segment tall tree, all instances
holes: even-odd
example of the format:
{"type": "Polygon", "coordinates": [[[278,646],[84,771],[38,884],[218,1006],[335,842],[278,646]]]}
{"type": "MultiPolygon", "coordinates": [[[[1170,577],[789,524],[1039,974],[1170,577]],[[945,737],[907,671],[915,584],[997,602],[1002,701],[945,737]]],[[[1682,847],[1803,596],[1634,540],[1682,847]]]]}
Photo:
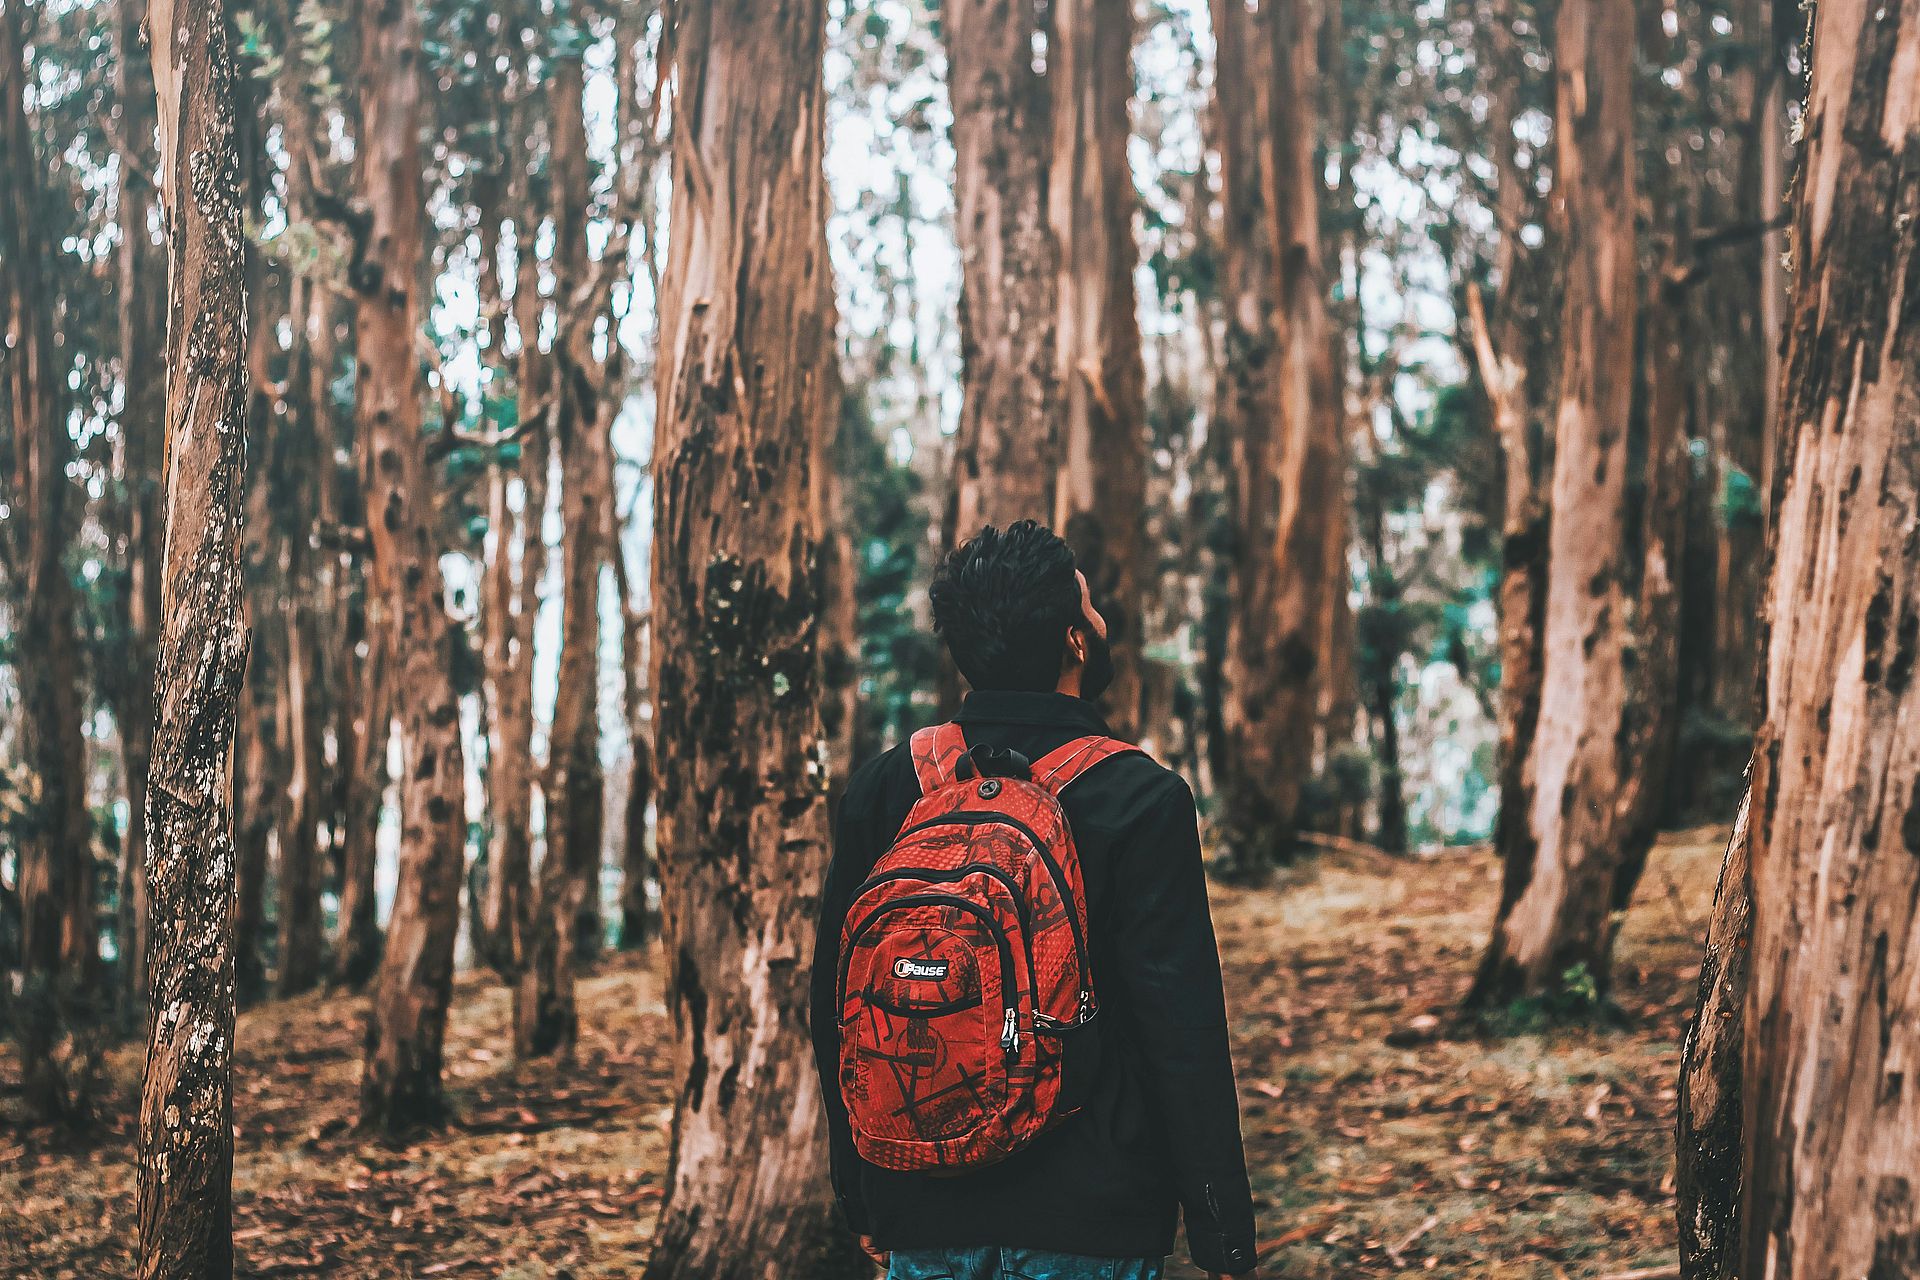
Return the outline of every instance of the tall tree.
{"type": "Polygon", "coordinates": [[[159,126],[159,169],[169,237],[163,591],[149,802],[152,1002],[139,1135],[139,1275],[142,1280],[222,1280],[231,1275],[232,1062],[235,1022],[235,973],[231,918],[235,853],[231,829],[231,750],[246,658],[240,543],[247,433],[244,197],[236,120],[236,70],[224,4],[151,0],[150,23],[159,126]]]}
{"type": "Polygon", "coordinates": [[[1747,853],[1752,893],[1742,1080],[1745,1125],[1736,1274],[1793,1279],[1912,1275],[1920,1265],[1920,1099],[1909,1078],[1920,1043],[1920,914],[1920,790],[1920,693],[1912,679],[1920,635],[1920,566],[1913,549],[1920,516],[1920,334],[1912,320],[1920,249],[1910,225],[1920,214],[1920,98],[1910,91],[1920,58],[1920,11],[1855,0],[1825,0],[1813,15],[1813,55],[1792,239],[1795,257],[1784,390],[1778,423],[1780,469],[1763,696],[1765,717],[1752,767],[1747,853]]]}
{"type": "MultiPolygon", "coordinates": [[[[1785,247],[1779,226],[1785,194],[1784,157],[1790,123],[1784,102],[1788,60],[1781,36],[1795,24],[1775,21],[1775,0],[1741,0],[1734,4],[1682,11],[1678,30],[1700,48],[1683,91],[1689,121],[1718,142],[1705,154],[1674,150],[1676,175],[1690,187],[1697,225],[1682,279],[1687,409],[1703,449],[1690,491],[1678,666],[1678,708],[1688,749],[1678,757],[1668,785],[1671,814],[1683,820],[1723,814],[1738,792],[1758,715],[1759,636],[1774,398],[1777,391],[1785,291],[1779,273],[1785,247]]],[[[1678,130],[1650,142],[1662,149],[1678,130]]],[[[1670,199],[1662,208],[1683,208],[1689,201],[1670,199]]]]}
{"type": "MultiPolygon", "coordinates": [[[[548,499],[551,360],[538,343],[544,305],[539,292],[540,266],[534,249],[542,216],[531,185],[532,153],[540,133],[519,40],[507,44],[513,128],[505,130],[506,206],[514,227],[514,286],[510,307],[518,352],[511,364],[520,457],[517,512],[513,508],[507,473],[497,468],[489,486],[489,526],[494,542],[483,588],[483,654],[489,716],[487,763],[489,826],[486,874],[475,937],[481,955],[503,980],[517,985],[526,958],[532,921],[531,846],[534,626],[548,557],[543,528],[548,499]]],[[[498,264],[480,278],[486,304],[497,309],[501,281],[498,264]]],[[[500,368],[508,367],[502,344],[500,368]]]]}
{"type": "Polygon", "coordinates": [[[805,1035],[806,948],[829,843],[819,707],[827,448],[839,405],[823,172],[825,0],[767,0],[749,5],[701,0],[676,6],[673,191],[658,354],[651,683],[657,699],[658,838],[678,1082],[668,1194],[646,1276],[734,1280],[838,1274],[823,1258],[835,1229],[825,1177],[822,1110],[805,1035]]]}
{"type": "Polygon", "coordinates": [[[51,1051],[62,1024],[84,1016],[79,999],[89,989],[99,952],[93,915],[93,840],[86,806],[79,655],[74,593],[66,559],[73,523],[68,465],[72,455],[65,373],[59,368],[54,337],[54,247],[47,221],[43,172],[26,109],[27,4],[13,3],[0,16],[0,171],[8,175],[0,196],[0,306],[6,327],[0,349],[0,391],[7,414],[0,444],[0,494],[9,514],[0,524],[0,553],[14,613],[13,651],[31,658],[13,665],[20,692],[20,756],[31,801],[15,836],[24,989],[16,1006],[28,1105],[41,1115],[71,1119],[79,1104],[51,1051]]]}
{"type": "Polygon", "coordinates": [[[1333,597],[1327,539],[1344,526],[1343,407],[1329,336],[1320,232],[1321,182],[1315,169],[1319,1],[1262,7],[1254,16],[1232,3],[1216,4],[1217,42],[1216,105],[1226,218],[1228,337],[1217,417],[1231,455],[1234,584],[1226,651],[1221,784],[1226,834],[1238,870],[1253,874],[1292,854],[1304,781],[1313,768],[1333,597]]]}
{"type": "Polygon", "coordinates": [[[165,355],[166,259],[149,230],[158,203],[153,183],[155,116],[154,86],[142,29],[147,20],[146,0],[119,0],[117,18],[115,79],[122,139],[135,160],[121,166],[115,218],[122,236],[115,280],[123,405],[117,438],[124,511],[122,529],[125,581],[121,603],[129,660],[124,678],[112,681],[114,712],[121,736],[129,815],[120,888],[119,954],[133,958],[126,975],[129,1008],[139,1008],[146,996],[145,954],[148,923],[145,790],[152,742],[153,674],[160,620],[162,455],[165,426],[165,355]]]}
{"type": "Polygon", "coordinates": [[[956,232],[962,260],[960,315],[963,395],[945,523],[945,543],[950,546],[989,523],[1052,519],[1062,451],[1056,336],[1059,250],[1048,218],[1050,155],[1048,77],[1035,69],[1038,7],[1026,0],[950,0],[941,10],[954,127],[956,232]]]}
{"type": "Polygon", "coordinates": [[[1544,424],[1550,350],[1545,349],[1541,279],[1545,254],[1522,253],[1522,228],[1540,225],[1536,171],[1523,167],[1516,127],[1527,103],[1522,86],[1530,73],[1517,36],[1518,0],[1476,0],[1476,33],[1481,37],[1491,156],[1495,173],[1494,214],[1496,236],[1491,267],[1497,294],[1490,305],[1475,282],[1465,292],[1475,364],[1504,464],[1498,616],[1500,688],[1498,711],[1498,776],[1501,799],[1493,840],[1504,866],[1502,911],[1527,883],[1536,845],[1529,822],[1528,753],[1539,718],[1550,523],[1551,436],[1544,424]]]}
{"type": "Polygon", "coordinates": [[[441,1076],[446,1010],[450,999],[466,826],[462,741],[451,666],[462,637],[446,611],[439,557],[438,509],[423,446],[421,361],[423,195],[420,139],[422,76],[419,19],[412,0],[363,0],[356,14],[361,38],[360,243],[357,266],[356,389],[371,556],[370,607],[383,607],[388,621],[403,746],[399,878],[371,1010],[360,1106],[361,1124],[391,1133],[440,1118],[444,1109],[441,1076]]]}
{"type": "Polygon", "coordinates": [[[1115,641],[1115,680],[1102,702],[1117,733],[1131,738],[1139,722],[1141,636],[1145,545],[1139,514],[1146,506],[1145,378],[1133,276],[1140,257],[1132,226],[1137,199],[1127,153],[1134,25],[1130,0],[1061,0],[1052,6],[1048,74],[1052,87],[1053,138],[1047,190],[1060,263],[1057,384],[1064,439],[1054,522],[1072,547],[1115,641]]]}
{"type": "Polygon", "coordinates": [[[581,934],[598,932],[598,875],[604,830],[604,778],[599,755],[600,578],[612,532],[609,417],[602,414],[601,364],[592,354],[598,290],[588,253],[587,224],[591,198],[591,169],[587,149],[583,63],[578,49],[561,49],[554,60],[550,90],[556,287],[562,331],[553,348],[556,371],[554,434],[562,460],[563,594],[562,640],[546,786],[546,848],[515,998],[515,1047],[522,1058],[570,1050],[577,1032],[573,980],[576,960],[593,949],[581,934]]]}
{"type": "Polygon", "coordinates": [[[1634,652],[1649,637],[1636,633],[1633,613],[1639,569],[1630,558],[1641,539],[1630,528],[1628,504],[1639,301],[1635,234],[1632,76],[1635,33],[1633,6],[1566,0],[1558,12],[1556,36],[1557,171],[1554,204],[1566,278],[1560,325],[1561,366],[1555,422],[1546,594],[1542,621],[1540,706],[1525,765],[1524,819],[1530,857],[1510,858],[1494,933],[1470,998],[1484,1004],[1551,990],[1584,976],[1604,988],[1614,930],[1613,903],[1638,867],[1630,849],[1639,809],[1616,801],[1637,770],[1634,652]]]}

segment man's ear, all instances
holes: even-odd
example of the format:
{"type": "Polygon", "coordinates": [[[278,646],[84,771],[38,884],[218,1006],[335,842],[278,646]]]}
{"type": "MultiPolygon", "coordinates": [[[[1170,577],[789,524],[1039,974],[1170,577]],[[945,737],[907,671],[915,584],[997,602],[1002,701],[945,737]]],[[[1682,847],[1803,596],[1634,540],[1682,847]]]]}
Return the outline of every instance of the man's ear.
{"type": "Polygon", "coordinates": [[[1068,634],[1067,655],[1074,663],[1085,664],[1089,650],[1083,628],[1079,624],[1069,625],[1068,634]]]}

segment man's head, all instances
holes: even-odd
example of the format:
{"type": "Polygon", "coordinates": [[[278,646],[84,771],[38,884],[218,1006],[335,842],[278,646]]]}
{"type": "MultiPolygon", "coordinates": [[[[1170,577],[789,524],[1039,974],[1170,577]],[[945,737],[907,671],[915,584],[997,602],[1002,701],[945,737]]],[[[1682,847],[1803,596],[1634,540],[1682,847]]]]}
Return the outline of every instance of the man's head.
{"type": "Polygon", "coordinates": [[[1029,519],[1011,524],[1003,531],[989,526],[947,555],[937,569],[929,592],[936,628],[970,686],[978,690],[1060,691],[1096,699],[1113,677],[1106,623],[1094,606],[1070,548],[1050,530],[1029,519]]]}

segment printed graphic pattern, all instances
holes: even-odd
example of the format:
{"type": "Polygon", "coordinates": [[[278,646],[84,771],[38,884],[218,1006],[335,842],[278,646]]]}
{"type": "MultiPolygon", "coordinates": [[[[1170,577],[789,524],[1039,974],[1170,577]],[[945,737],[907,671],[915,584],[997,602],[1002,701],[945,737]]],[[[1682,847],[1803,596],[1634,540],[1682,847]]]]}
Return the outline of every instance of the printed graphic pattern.
{"type": "Polygon", "coordinates": [[[1034,765],[1029,778],[975,776],[961,764],[969,752],[959,725],[920,730],[909,746],[923,792],[893,845],[855,897],[841,940],[841,1085],[860,1152],[871,1163],[895,1169],[969,1168],[1001,1160],[1063,1116],[1061,1032],[1088,1022],[1097,1010],[1085,961],[1085,899],[1080,864],[1057,794],[1075,778],[1110,756],[1138,749],[1110,738],[1074,740],[1034,765]]]}

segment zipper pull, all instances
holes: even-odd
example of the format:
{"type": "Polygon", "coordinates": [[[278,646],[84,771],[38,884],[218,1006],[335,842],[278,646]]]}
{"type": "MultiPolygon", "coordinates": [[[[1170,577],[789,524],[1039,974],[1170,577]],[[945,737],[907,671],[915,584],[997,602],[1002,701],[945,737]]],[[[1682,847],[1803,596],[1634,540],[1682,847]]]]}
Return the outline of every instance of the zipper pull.
{"type": "Polygon", "coordinates": [[[1018,1045],[1017,1014],[1015,1009],[1009,1007],[1005,1013],[1001,1042],[1001,1046],[1008,1056],[1014,1055],[1017,1051],[1018,1045]]]}

